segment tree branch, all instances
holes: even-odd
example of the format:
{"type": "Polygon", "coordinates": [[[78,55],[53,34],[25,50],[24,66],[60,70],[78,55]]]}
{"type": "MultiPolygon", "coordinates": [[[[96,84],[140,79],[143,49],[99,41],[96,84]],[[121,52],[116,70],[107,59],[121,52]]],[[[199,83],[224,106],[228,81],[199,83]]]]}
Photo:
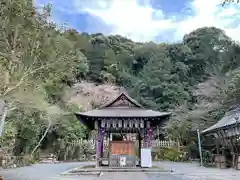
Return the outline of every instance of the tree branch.
{"type": "Polygon", "coordinates": [[[11,104],[8,105],[6,102],[2,101],[3,105],[3,113],[1,118],[0,127],[0,138],[3,134],[5,120],[9,111],[11,110],[9,108],[13,105],[11,104]]]}
{"type": "Polygon", "coordinates": [[[18,31],[19,25],[17,25],[14,32],[13,42],[12,47],[13,45],[13,50],[15,53],[16,46],[16,42],[18,34],[18,31]]]}
{"type": "Polygon", "coordinates": [[[5,106],[4,109],[3,114],[1,118],[0,129],[0,138],[3,134],[3,132],[5,120],[7,116],[8,110],[7,106],[6,108],[5,106]]]}
{"type": "Polygon", "coordinates": [[[41,144],[44,139],[49,131],[50,127],[51,129],[51,123],[49,119],[49,123],[47,128],[41,138],[38,143],[35,147],[31,153],[32,156],[41,144]]]}
{"type": "Polygon", "coordinates": [[[10,57],[9,56],[9,54],[1,52],[0,51],[0,56],[2,56],[6,58],[10,57]]]}
{"type": "Polygon", "coordinates": [[[14,87],[10,88],[7,89],[5,93],[4,92],[2,96],[5,96],[12,91],[16,89],[21,85],[23,84],[26,78],[35,73],[43,69],[55,64],[57,62],[55,62],[51,64],[44,65],[29,72],[23,75],[19,81],[14,87]]]}

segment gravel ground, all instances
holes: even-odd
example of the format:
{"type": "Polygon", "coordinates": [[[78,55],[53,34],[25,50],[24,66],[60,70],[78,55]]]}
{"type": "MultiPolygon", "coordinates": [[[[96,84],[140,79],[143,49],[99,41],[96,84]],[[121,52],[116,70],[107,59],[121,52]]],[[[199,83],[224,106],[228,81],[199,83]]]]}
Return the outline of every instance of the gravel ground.
{"type": "MultiPolygon", "coordinates": [[[[162,161],[164,162],[155,162],[154,165],[158,165],[170,170],[172,170],[174,171],[173,176],[176,176],[180,178],[179,180],[181,180],[181,178],[185,179],[198,180],[240,180],[240,171],[238,171],[234,169],[228,169],[208,168],[202,167],[197,163],[184,163],[170,162],[166,162],[162,161]]],[[[157,180],[161,180],[161,178],[159,175],[159,179],[154,179],[157,180]]]]}
{"type": "Polygon", "coordinates": [[[209,168],[199,167],[199,165],[194,163],[184,163],[162,162],[158,162],[153,165],[158,165],[167,169],[171,169],[175,172],[171,173],[154,173],[146,174],[142,172],[136,173],[122,173],[118,172],[114,173],[103,173],[99,177],[95,175],[71,176],[60,176],[60,173],[76,167],[90,165],[94,163],[90,163],[84,162],[86,163],[71,163],[49,164],[38,164],[31,166],[13,169],[4,170],[0,170],[0,176],[3,176],[4,180],[97,180],[95,179],[104,180],[130,180],[134,179],[139,180],[196,180],[240,180],[240,171],[238,171],[231,169],[222,170],[214,168],[209,168]]]}
{"type": "MultiPolygon", "coordinates": [[[[91,163],[83,162],[85,163],[80,162],[82,163],[69,163],[49,164],[38,164],[30,166],[12,169],[2,170],[0,170],[0,176],[3,176],[4,180],[50,180],[57,179],[62,180],[58,177],[60,176],[59,174],[63,172],[76,167],[89,165],[91,163]]],[[[63,180],[65,178],[64,176],[63,180]]]]}

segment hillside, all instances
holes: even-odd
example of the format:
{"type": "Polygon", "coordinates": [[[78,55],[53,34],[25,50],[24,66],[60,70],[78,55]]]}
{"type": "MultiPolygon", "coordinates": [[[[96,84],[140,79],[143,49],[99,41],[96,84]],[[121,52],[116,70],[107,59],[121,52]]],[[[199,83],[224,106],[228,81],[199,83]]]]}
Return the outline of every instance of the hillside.
{"type": "Polygon", "coordinates": [[[47,19],[50,13],[50,8],[46,7],[41,13],[36,12],[30,0],[17,1],[6,1],[4,7],[2,4],[0,20],[0,60],[0,95],[2,108],[1,112],[2,122],[6,120],[4,133],[0,145],[8,148],[11,143],[14,148],[13,154],[23,154],[34,153],[38,148],[45,149],[59,143],[60,139],[66,142],[71,142],[80,138],[89,138],[89,133],[76,119],[73,112],[81,110],[85,110],[96,107],[115,96],[119,91],[120,87],[145,107],[162,111],[170,111],[175,114],[168,123],[167,129],[171,138],[180,140],[191,135],[188,134],[197,127],[204,129],[218,120],[227,109],[239,103],[240,66],[240,45],[228,37],[223,30],[213,27],[203,27],[185,35],[180,43],[169,44],[165,43],[158,44],[153,42],[139,43],[118,35],[106,36],[100,33],[94,34],[80,33],[73,29],[58,29],[55,23],[50,23],[47,19]]]}
{"type": "Polygon", "coordinates": [[[111,100],[117,96],[119,95],[119,93],[124,91],[124,89],[118,86],[113,85],[109,84],[105,84],[97,85],[93,83],[85,82],[80,82],[82,83],[77,83],[75,84],[66,91],[66,94],[63,99],[66,104],[75,104],[79,107],[78,108],[84,111],[86,111],[96,107],[105,103],[111,100]]]}
{"type": "MultiPolygon", "coordinates": [[[[68,30],[63,33],[65,37],[72,41],[75,47],[81,51],[86,58],[87,62],[88,70],[82,79],[77,79],[103,85],[111,83],[125,88],[130,95],[146,107],[163,111],[170,111],[175,113],[169,124],[169,128],[176,122],[184,125],[187,123],[189,127],[184,128],[196,129],[197,126],[203,129],[216,122],[228,108],[238,102],[225,103],[225,98],[228,99],[229,86],[232,81],[233,75],[232,73],[237,71],[240,62],[239,58],[240,48],[238,44],[232,40],[220,29],[213,27],[204,27],[185,35],[181,43],[174,44],[139,43],[120,36],[105,36],[102,34],[80,34],[74,30],[68,30]]],[[[99,105],[98,97],[92,96],[92,98],[83,97],[85,101],[91,102],[95,99],[99,105]]],[[[84,93],[91,93],[88,89],[84,93]]],[[[95,93],[100,92],[95,88],[95,93]]]]}
{"type": "Polygon", "coordinates": [[[184,36],[182,43],[174,44],[156,44],[152,42],[143,44],[135,42],[120,36],[105,36],[102,34],[95,34],[91,35],[78,33],[74,30],[67,30],[63,35],[75,43],[75,47],[79,49],[83,53],[87,60],[88,70],[84,79],[88,81],[100,84],[111,83],[125,87],[129,93],[141,103],[148,107],[164,111],[174,109],[181,104],[186,104],[187,108],[191,108],[196,101],[196,97],[200,93],[209,92],[208,96],[214,96],[214,88],[220,85],[223,80],[227,78],[227,75],[239,67],[239,46],[226,35],[222,30],[213,27],[201,28],[184,36]],[[203,92],[194,93],[195,89],[203,92]]]}

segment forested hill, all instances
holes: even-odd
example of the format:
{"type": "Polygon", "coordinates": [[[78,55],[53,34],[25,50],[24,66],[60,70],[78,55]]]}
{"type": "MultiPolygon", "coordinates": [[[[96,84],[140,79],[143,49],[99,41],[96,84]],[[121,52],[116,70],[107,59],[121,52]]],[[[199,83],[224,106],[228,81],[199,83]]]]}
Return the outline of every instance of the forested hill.
{"type": "MultiPolygon", "coordinates": [[[[219,111],[222,107],[224,111],[237,102],[232,102],[223,107],[213,106],[220,103],[217,100],[224,100],[228,86],[232,82],[233,72],[235,78],[240,62],[240,49],[239,45],[226,35],[223,30],[213,27],[205,27],[196,30],[184,36],[181,43],[166,44],[166,43],[157,44],[153,42],[145,43],[134,42],[122,36],[106,36],[100,33],[91,35],[78,33],[76,30],[68,30],[62,34],[67,38],[72,41],[76,49],[80,49],[86,58],[89,69],[84,78],[90,81],[102,84],[103,83],[110,82],[125,87],[132,96],[145,106],[163,111],[176,111],[179,116],[178,110],[184,111],[184,114],[196,111],[205,111],[195,115],[200,116],[210,115],[208,111],[219,111]]],[[[210,118],[220,118],[218,116],[210,118]]],[[[210,119],[214,121],[218,119],[210,119]]]]}
{"type": "Polygon", "coordinates": [[[162,43],[158,44],[153,42],[143,43],[135,42],[122,36],[116,35],[107,36],[100,33],[96,34],[79,33],[73,29],[66,30],[62,35],[66,38],[71,41],[75,49],[79,49],[86,59],[88,70],[84,76],[74,78],[78,81],[86,80],[98,84],[113,84],[124,87],[132,97],[146,107],[162,111],[169,111],[174,113],[167,127],[168,132],[166,136],[176,136],[171,138],[185,139],[189,137],[189,132],[194,131],[198,127],[203,129],[217,122],[229,108],[236,106],[239,102],[238,96],[240,79],[239,64],[240,66],[240,48],[239,44],[226,35],[223,30],[213,27],[203,27],[185,35],[180,43],[171,43],[173,44],[162,43]]]}
{"type": "Polygon", "coordinates": [[[240,63],[240,48],[238,44],[233,41],[220,29],[213,27],[204,27],[185,35],[181,43],[171,44],[161,43],[163,44],[157,44],[153,42],[145,43],[134,42],[122,36],[106,36],[100,33],[91,35],[78,33],[76,30],[68,30],[62,34],[73,43],[75,48],[80,50],[86,58],[89,69],[85,76],[80,78],[100,84],[110,82],[127,88],[128,92],[142,104],[148,107],[164,111],[174,109],[179,106],[185,104],[187,109],[191,109],[197,100],[193,92],[198,84],[213,78],[220,80],[225,79],[225,75],[232,72],[238,68],[240,63]]]}
{"type": "MultiPolygon", "coordinates": [[[[139,43],[118,35],[107,36],[100,33],[96,34],[79,33],[73,29],[62,29],[48,21],[50,10],[48,6],[39,13],[34,8],[31,0],[16,0],[12,1],[4,0],[0,5],[0,100],[2,121],[6,118],[3,139],[2,137],[0,145],[11,149],[10,143],[14,148],[14,154],[35,152],[39,145],[42,148],[51,147],[61,139],[68,142],[88,137],[88,132],[75,118],[73,112],[79,110],[74,104],[70,105],[64,101],[66,91],[84,82],[111,87],[124,87],[132,97],[144,106],[162,111],[172,111],[174,115],[169,123],[169,134],[178,139],[188,136],[190,131],[198,126],[204,128],[217,121],[228,108],[239,103],[240,79],[239,63],[240,65],[240,46],[228,37],[222,30],[214,27],[203,27],[185,35],[180,43],[169,44],[165,43],[157,44],[153,42],[145,43],[139,43]]],[[[100,105],[93,101],[91,106],[95,107],[100,105]]]]}

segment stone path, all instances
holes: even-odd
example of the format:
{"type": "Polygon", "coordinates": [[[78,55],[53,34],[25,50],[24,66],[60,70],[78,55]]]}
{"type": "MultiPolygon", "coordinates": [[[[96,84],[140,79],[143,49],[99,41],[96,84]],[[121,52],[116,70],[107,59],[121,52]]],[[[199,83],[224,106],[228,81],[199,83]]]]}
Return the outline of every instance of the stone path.
{"type": "Polygon", "coordinates": [[[168,162],[158,162],[153,164],[157,165],[162,166],[162,167],[173,170],[175,175],[181,175],[186,178],[187,177],[193,180],[240,180],[240,171],[238,171],[234,169],[226,169],[208,168],[199,166],[199,164],[197,163],[186,163],[168,162]]]}
{"type": "Polygon", "coordinates": [[[103,173],[103,175],[97,178],[100,180],[147,180],[148,178],[146,174],[142,172],[109,172],[107,173],[103,173]]]}
{"type": "Polygon", "coordinates": [[[87,175],[81,176],[74,176],[76,177],[72,176],[62,176],[56,175],[58,176],[49,177],[46,179],[43,180],[95,180],[98,178],[95,176],[87,176],[89,175],[85,176],[87,175]]]}
{"type": "Polygon", "coordinates": [[[171,169],[175,171],[172,173],[152,173],[146,174],[143,172],[108,172],[103,173],[99,176],[93,175],[71,176],[60,176],[60,173],[76,167],[84,166],[94,164],[85,162],[86,163],[73,163],[51,164],[39,164],[27,167],[5,170],[0,170],[0,176],[3,176],[4,180],[66,180],[119,180],[240,180],[240,171],[238,171],[231,169],[222,170],[214,168],[209,168],[199,167],[199,165],[194,163],[184,163],[162,162],[154,163],[154,165],[158,165],[167,169],[171,169]]]}
{"type": "MultiPolygon", "coordinates": [[[[82,163],[70,163],[50,164],[38,164],[30,166],[20,168],[4,170],[0,170],[0,176],[3,176],[4,180],[49,180],[53,180],[57,178],[57,179],[61,180],[59,174],[70,169],[81,166],[85,166],[90,164],[92,163],[86,162],[82,163]]],[[[64,180],[65,177],[64,176],[62,180],[64,180]]],[[[87,177],[86,180],[88,180],[87,177]]]]}

